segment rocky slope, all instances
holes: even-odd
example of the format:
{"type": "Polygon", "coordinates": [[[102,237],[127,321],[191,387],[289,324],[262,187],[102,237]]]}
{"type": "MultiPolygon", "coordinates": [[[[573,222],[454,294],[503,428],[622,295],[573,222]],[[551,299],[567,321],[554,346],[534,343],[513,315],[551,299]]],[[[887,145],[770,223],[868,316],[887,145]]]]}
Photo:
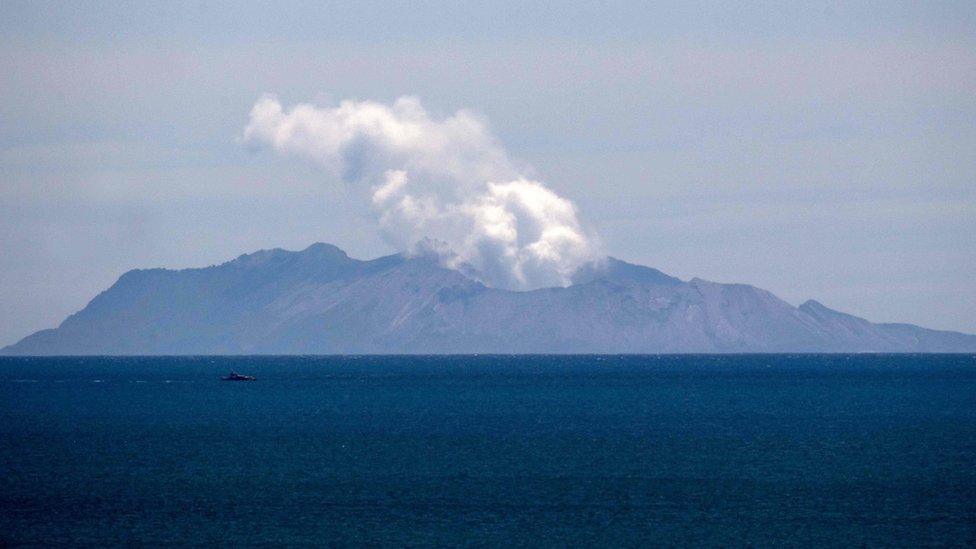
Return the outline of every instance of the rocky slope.
{"type": "Polygon", "coordinates": [[[612,259],[580,270],[571,287],[515,292],[488,288],[458,272],[442,268],[433,259],[390,256],[368,261],[354,260],[332,245],[316,244],[300,252],[277,250],[260,251],[211,268],[177,270],[154,269],[130,271],[55,329],[40,331],[1,351],[18,355],[98,354],[513,353],[896,352],[976,352],[976,336],[899,324],[874,324],[809,301],[796,308],[759,288],[738,284],[720,284],[697,279],[684,282],[653,269],[612,259]]]}

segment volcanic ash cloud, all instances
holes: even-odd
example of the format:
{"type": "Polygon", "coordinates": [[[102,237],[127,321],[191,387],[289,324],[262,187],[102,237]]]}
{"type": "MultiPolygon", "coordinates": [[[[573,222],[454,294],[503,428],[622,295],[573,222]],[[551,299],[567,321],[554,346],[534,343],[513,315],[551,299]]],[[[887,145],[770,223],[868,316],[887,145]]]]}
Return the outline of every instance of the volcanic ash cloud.
{"type": "Polygon", "coordinates": [[[469,273],[492,287],[521,290],[567,285],[578,267],[601,256],[596,237],[580,224],[575,205],[539,182],[524,176],[517,170],[483,118],[465,110],[440,120],[431,117],[416,98],[402,97],[391,105],[368,101],[343,101],[335,108],[302,103],[286,110],[275,97],[266,96],[254,103],[244,135],[245,143],[269,146],[278,152],[312,159],[343,180],[367,190],[384,239],[406,253],[436,253],[444,265],[469,273]]]}

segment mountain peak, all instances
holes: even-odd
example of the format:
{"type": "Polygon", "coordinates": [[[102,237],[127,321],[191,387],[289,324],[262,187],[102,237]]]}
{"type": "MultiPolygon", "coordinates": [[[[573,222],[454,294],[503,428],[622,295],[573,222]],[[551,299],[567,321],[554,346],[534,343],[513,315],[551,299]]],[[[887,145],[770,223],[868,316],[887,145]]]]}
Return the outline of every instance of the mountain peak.
{"type": "Polygon", "coordinates": [[[243,254],[226,264],[246,268],[259,268],[269,264],[288,263],[295,261],[340,264],[354,261],[342,250],[334,245],[323,243],[315,243],[300,251],[285,250],[281,248],[263,249],[247,254],[243,254]]]}
{"type": "Polygon", "coordinates": [[[572,277],[573,284],[583,284],[597,280],[608,280],[614,282],[635,282],[644,284],[663,285],[671,285],[682,284],[681,280],[670,276],[656,269],[640,265],[633,264],[608,256],[606,258],[583,265],[572,277]]]}
{"type": "Polygon", "coordinates": [[[298,253],[304,254],[308,254],[320,256],[326,256],[342,258],[349,258],[348,254],[343,250],[336,246],[328,243],[317,242],[312,244],[298,253]]]}

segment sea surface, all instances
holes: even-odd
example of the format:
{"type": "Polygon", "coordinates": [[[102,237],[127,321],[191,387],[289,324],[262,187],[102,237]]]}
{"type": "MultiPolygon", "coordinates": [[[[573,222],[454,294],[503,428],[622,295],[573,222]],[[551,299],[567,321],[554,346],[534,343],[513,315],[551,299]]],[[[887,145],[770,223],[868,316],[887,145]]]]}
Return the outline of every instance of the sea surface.
{"type": "Polygon", "coordinates": [[[687,545],[976,546],[976,355],[736,355],[732,356],[594,356],[42,358],[0,358],[0,544],[241,544],[608,546],[687,545]],[[230,370],[257,376],[256,382],[220,382],[230,370]]]}

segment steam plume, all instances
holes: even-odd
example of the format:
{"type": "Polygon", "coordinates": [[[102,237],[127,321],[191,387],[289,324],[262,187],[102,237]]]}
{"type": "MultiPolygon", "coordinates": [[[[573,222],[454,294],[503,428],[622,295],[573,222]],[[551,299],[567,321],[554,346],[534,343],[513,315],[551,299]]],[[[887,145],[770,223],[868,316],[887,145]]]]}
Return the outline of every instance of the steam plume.
{"type": "Polygon", "coordinates": [[[390,105],[367,101],[342,101],[337,108],[300,104],[286,111],[277,99],[268,95],[255,102],[244,135],[245,142],[270,146],[276,151],[312,159],[349,183],[359,183],[368,189],[384,238],[401,250],[414,253],[435,252],[446,266],[463,270],[493,287],[521,290],[568,284],[577,267],[600,256],[596,239],[581,226],[574,203],[543,185],[520,174],[481,117],[463,110],[439,121],[429,116],[417,98],[403,97],[390,105]]]}

